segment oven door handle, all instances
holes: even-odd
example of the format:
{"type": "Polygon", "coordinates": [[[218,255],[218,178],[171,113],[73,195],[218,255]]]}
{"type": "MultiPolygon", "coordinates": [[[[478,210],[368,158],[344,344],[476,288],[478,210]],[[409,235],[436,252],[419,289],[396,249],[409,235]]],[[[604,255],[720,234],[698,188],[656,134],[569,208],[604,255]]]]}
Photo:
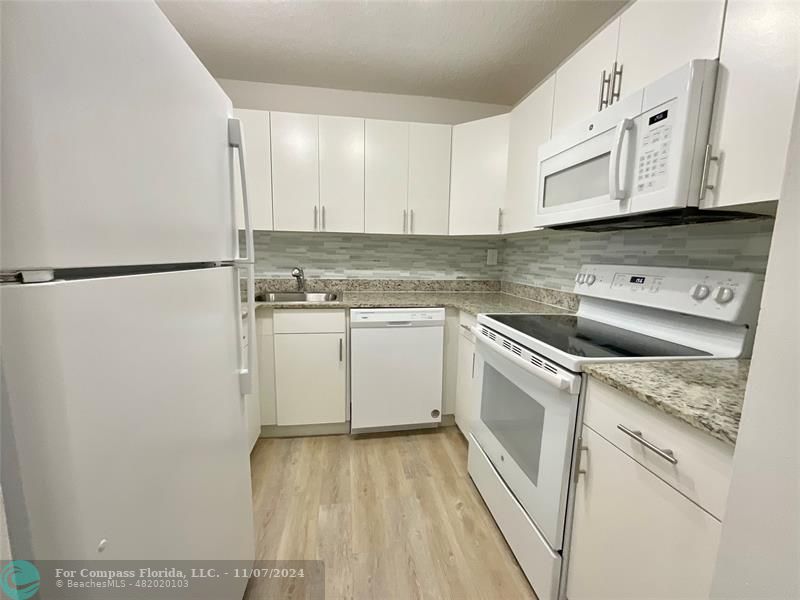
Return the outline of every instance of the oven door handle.
{"type": "MultiPolygon", "coordinates": [[[[614,143],[612,147],[609,166],[609,184],[610,196],[612,200],[623,200],[627,197],[627,192],[624,186],[620,186],[620,171],[622,148],[626,132],[633,128],[634,122],[631,118],[623,118],[617,126],[614,143]]],[[[627,179],[627,169],[625,176],[627,179]]]]}
{"type": "Polygon", "coordinates": [[[581,378],[576,375],[561,372],[553,373],[526,361],[515,354],[499,346],[482,335],[481,330],[477,325],[471,329],[477,341],[503,358],[510,361],[531,374],[536,376],[552,386],[560,390],[564,390],[572,394],[577,394],[580,388],[581,378]]]}

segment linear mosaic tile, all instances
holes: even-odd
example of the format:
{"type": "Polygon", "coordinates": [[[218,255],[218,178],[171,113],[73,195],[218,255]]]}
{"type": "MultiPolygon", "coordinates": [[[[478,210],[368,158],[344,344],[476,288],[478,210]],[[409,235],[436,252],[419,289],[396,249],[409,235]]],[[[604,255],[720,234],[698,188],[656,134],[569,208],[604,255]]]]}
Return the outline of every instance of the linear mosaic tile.
{"type": "MultiPolygon", "coordinates": [[[[571,231],[542,230],[505,239],[390,236],[363,234],[255,232],[256,273],[259,278],[286,279],[294,266],[303,266],[307,279],[364,280],[386,280],[379,284],[387,289],[420,288],[419,284],[410,280],[477,280],[474,285],[483,289],[486,280],[503,281],[510,292],[525,296],[510,283],[571,292],[575,274],[582,264],[593,263],[691,267],[765,272],[773,226],[772,218],[751,220],[599,233],[571,231]],[[499,265],[486,266],[486,250],[490,248],[499,249],[499,265]]],[[[373,290],[377,282],[367,285],[373,290]]]]}
{"type": "Polygon", "coordinates": [[[500,249],[503,243],[502,239],[474,239],[352,234],[272,232],[259,231],[254,234],[256,266],[256,276],[267,278],[282,278],[288,276],[294,265],[303,267],[307,278],[343,279],[459,279],[500,280],[502,265],[486,266],[486,250],[490,248],[500,249]]]}
{"type": "Polygon", "coordinates": [[[557,230],[543,230],[509,238],[502,249],[503,265],[501,280],[557,290],[572,291],[575,275],[582,264],[591,263],[690,267],[757,272],[765,272],[773,228],[773,219],[759,219],[599,233],[557,230]]]}

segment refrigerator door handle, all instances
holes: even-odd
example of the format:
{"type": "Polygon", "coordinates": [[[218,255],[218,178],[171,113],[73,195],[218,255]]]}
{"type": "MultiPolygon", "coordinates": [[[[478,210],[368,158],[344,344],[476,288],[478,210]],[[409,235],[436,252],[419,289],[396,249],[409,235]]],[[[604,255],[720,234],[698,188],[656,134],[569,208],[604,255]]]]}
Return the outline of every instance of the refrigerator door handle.
{"type": "MultiPolygon", "coordinates": [[[[239,358],[238,370],[241,395],[245,395],[253,392],[252,382],[256,359],[256,341],[254,287],[254,265],[250,263],[236,264],[237,271],[239,274],[243,268],[246,272],[246,315],[243,319],[241,315],[242,304],[240,299],[240,313],[237,317],[237,325],[236,330],[239,350],[238,354],[239,358]],[[246,326],[247,350],[245,358],[243,337],[246,326]]],[[[240,286],[240,277],[236,278],[236,294],[241,295],[240,286]]]]}
{"type": "Polygon", "coordinates": [[[253,233],[252,224],[250,219],[249,200],[247,192],[245,156],[245,142],[240,120],[235,118],[228,118],[228,138],[229,146],[238,150],[238,160],[242,195],[243,211],[245,230],[245,243],[246,255],[241,257],[237,230],[234,224],[237,250],[236,251],[237,258],[236,262],[240,264],[245,263],[253,264],[254,260],[253,239],[253,233]]]}

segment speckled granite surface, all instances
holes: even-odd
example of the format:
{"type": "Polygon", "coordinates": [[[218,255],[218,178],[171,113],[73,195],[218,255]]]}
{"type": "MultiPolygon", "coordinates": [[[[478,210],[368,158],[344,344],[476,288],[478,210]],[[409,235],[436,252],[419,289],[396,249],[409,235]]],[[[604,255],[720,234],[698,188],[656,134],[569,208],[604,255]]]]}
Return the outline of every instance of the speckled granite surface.
{"type": "Polygon", "coordinates": [[[475,314],[496,312],[561,313],[569,312],[564,309],[499,292],[455,292],[437,291],[425,292],[379,291],[361,292],[345,291],[340,293],[340,299],[332,302],[283,303],[277,302],[257,302],[256,307],[312,309],[329,308],[377,308],[406,307],[410,308],[425,307],[449,307],[475,314]]]}
{"type": "Polygon", "coordinates": [[[750,360],[698,360],[630,363],[592,364],[584,366],[584,371],[603,382],[689,424],[727,443],[734,445],[737,437],[750,360]]]}

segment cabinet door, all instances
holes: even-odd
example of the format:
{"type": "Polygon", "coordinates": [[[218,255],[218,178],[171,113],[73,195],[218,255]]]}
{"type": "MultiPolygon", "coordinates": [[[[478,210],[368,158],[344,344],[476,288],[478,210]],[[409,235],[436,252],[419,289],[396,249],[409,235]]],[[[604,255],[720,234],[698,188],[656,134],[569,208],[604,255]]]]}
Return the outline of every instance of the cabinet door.
{"type": "MultiPolygon", "coordinates": [[[[250,202],[250,216],[253,230],[269,230],[273,229],[272,208],[272,195],[269,112],[260,110],[234,109],[233,115],[241,121],[245,140],[247,189],[250,202]]],[[[244,229],[244,220],[242,207],[240,175],[238,168],[234,168],[234,188],[236,196],[236,221],[238,229],[244,229]]]]}
{"type": "Polygon", "coordinates": [[[457,375],[455,420],[458,427],[466,437],[469,433],[469,424],[474,417],[472,413],[474,402],[475,387],[474,382],[474,364],[475,344],[460,333],[458,341],[458,356],[457,375]]]}
{"type": "Polygon", "coordinates": [[[617,85],[622,97],[643,87],[694,59],[703,58],[711,59],[719,57],[719,48],[725,4],[724,0],[695,0],[688,2],[676,2],[669,0],[638,0],[621,15],[617,61],[622,67],[621,80],[617,85]]]}
{"type": "Polygon", "coordinates": [[[390,121],[366,120],[365,127],[365,231],[369,233],[404,233],[407,229],[408,164],[409,132],[408,123],[390,121]]]}
{"type": "Polygon", "coordinates": [[[273,200],[274,229],[278,230],[301,231],[313,231],[318,229],[319,178],[318,131],[318,117],[314,115],[272,112],[271,119],[273,200]]]}
{"type": "Polygon", "coordinates": [[[504,114],[454,126],[452,155],[450,217],[450,234],[457,235],[484,234],[495,234],[500,232],[500,213],[502,201],[505,193],[508,150],[509,114],[504,114]]]}
{"type": "Polygon", "coordinates": [[[319,230],[324,231],[347,232],[364,232],[364,120],[360,118],[319,116],[319,159],[320,213],[319,230]]]}
{"type": "Polygon", "coordinates": [[[532,230],[535,224],[538,184],[538,146],[550,139],[552,120],[552,113],[555,84],[555,77],[551,76],[523,101],[513,109],[510,115],[508,161],[507,188],[503,213],[503,231],[508,233],[532,230]]]}
{"type": "Polygon", "coordinates": [[[274,335],[275,351],[275,370],[278,425],[303,425],[345,422],[345,392],[346,356],[344,334],[326,333],[322,334],[278,334],[274,335]]]}
{"type": "Polygon", "coordinates": [[[643,598],[665,600],[707,598],[710,590],[721,526],[717,520],[589,428],[584,426],[580,464],[583,471],[578,480],[566,595],[572,600],[639,600],[643,598]]]}
{"type": "Polygon", "coordinates": [[[710,183],[715,188],[706,192],[700,208],[710,208],[765,201],[773,201],[779,199],[786,163],[788,146],[800,72],[800,2],[755,2],[748,0],[728,0],[720,58],[720,64],[711,137],[712,151],[720,159],[710,167],[710,183]]]}
{"type": "Polygon", "coordinates": [[[410,123],[409,128],[408,203],[409,215],[408,232],[414,234],[447,235],[448,229],[450,186],[450,166],[452,125],[410,123]]]}
{"type": "Polygon", "coordinates": [[[603,29],[567,61],[559,67],[556,73],[555,92],[553,115],[553,136],[557,135],[561,129],[588,118],[599,110],[599,105],[603,72],[610,73],[616,58],[619,28],[619,19],[615,19],[603,29]]]}

